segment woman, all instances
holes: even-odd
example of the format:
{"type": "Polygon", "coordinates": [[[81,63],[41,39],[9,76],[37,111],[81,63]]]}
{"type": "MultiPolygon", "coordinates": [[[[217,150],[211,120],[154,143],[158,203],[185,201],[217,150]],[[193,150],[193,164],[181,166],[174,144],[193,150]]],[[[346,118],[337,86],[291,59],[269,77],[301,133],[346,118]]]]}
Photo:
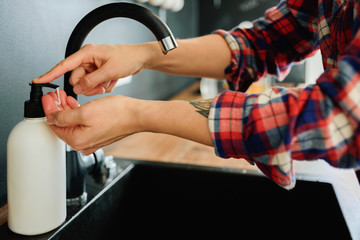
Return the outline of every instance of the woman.
{"type": "Polygon", "coordinates": [[[213,34],[197,38],[179,41],[179,47],[163,56],[155,42],[136,45],[87,45],[71,56],[61,62],[49,72],[33,81],[37,83],[52,81],[68,71],[73,70],[70,80],[76,94],[94,95],[112,91],[118,78],[138,73],[144,68],[180,75],[217,78],[222,80],[225,76],[234,91],[225,91],[214,99],[188,102],[182,101],[146,101],[120,96],[105,97],[88,103],[80,107],[75,100],[61,93],[63,111],[58,111],[55,104],[56,94],[52,93],[43,97],[43,104],[48,120],[56,134],[76,150],[89,154],[99,148],[136,132],[147,131],[166,133],[171,134],[209,145],[213,145],[217,155],[225,158],[230,157],[243,158],[255,163],[264,173],[281,186],[288,189],[293,187],[295,183],[292,165],[292,159],[303,160],[323,159],[335,167],[348,168],[358,168],[360,164],[360,136],[359,132],[360,110],[360,34],[359,29],[360,6],[358,1],[346,0],[341,1],[329,0],[308,1],[302,0],[288,0],[267,11],[264,18],[254,21],[254,27],[250,29],[235,28],[228,32],[219,29],[213,34]],[[240,92],[253,82],[270,73],[281,79],[286,75],[292,63],[313,55],[320,48],[325,71],[314,84],[303,89],[274,87],[260,94],[250,95],[240,92]]]}

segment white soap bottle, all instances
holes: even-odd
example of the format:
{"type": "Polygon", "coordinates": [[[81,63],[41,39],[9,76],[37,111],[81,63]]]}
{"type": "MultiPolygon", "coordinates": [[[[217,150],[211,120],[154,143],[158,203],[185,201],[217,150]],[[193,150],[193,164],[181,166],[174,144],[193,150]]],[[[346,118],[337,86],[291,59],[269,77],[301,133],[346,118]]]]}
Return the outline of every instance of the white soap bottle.
{"type": "Polygon", "coordinates": [[[48,83],[46,84],[31,84],[30,100],[25,102],[24,120],[17,124],[10,134],[7,143],[7,180],[8,202],[8,225],[11,230],[16,233],[26,235],[32,235],[41,234],[53,230],[62,224],[66,217],[66,188],[65,143],[56,136],[47,124],[41,101],[42,94],[42,87],[48,87],[55,88],[59,86],[48,83]]]}

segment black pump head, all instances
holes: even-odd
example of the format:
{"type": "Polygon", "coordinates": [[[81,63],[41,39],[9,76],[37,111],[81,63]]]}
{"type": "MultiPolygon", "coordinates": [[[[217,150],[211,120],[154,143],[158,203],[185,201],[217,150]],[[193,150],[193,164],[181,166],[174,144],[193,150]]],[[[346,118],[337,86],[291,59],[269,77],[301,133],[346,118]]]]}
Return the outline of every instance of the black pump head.
{"type": "Polygon", "coordinates": [[[50,83],[40,83],[42,84],[28,83],[31,87],[30,98],[30,100],[25,101],[24,106],[24,117],[29,118],[38,118],[45,117],[45,113],[44,113],[42,104],[41,99],[43,95],[42,89],[43,87],[47,87],[55,89],[59,87],[60,86],[50,83]]]}

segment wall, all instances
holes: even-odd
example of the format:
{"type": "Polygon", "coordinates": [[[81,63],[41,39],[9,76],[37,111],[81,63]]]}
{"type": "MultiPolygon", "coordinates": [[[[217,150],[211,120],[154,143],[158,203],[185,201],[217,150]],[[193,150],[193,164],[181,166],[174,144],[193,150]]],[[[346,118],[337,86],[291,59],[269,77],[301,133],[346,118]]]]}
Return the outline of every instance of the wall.
{"type": "Polygon", "coordinates": [[[199,12],[200,26],[199,30],[200,34],[206,34],[211,32],[216,29],[220,29],[229,30],[244,21],[251,21],[263,16],[266,9],[276,5],[280,0],[250,0],[232,1],[210,0],[200,0],[199,3],[199,7],[201,11],[199,12]]]}
{"type": "MultiPolygon", "coordinates": [[[[19,0],[4,0],[1,5],[0,12],[0,128],[0,207],[6,203],[6,144],[9,133],[14,126],[23,119],[23,102],[29,98],[29,88],[28,84],[34,78],[46,72],[63,58],[67,41],[73,29],[80,19],[93,9],[104,4],[117,1],[95,0],[50,0],[46,1],[40,0],[23,1],[19,0]]],[[[148,99],[166,99],[191,83],[195,79],[170,76],[166,74],[149,71],[145,71],[134,77],[132,82],[115,90],[114,94],[121,94],[134,97],[148,99]]],[[[120,18],[106,21],[94,29],[87,38],[86,42],[97,43],[137,43],[155,40],[151,32],[140,24],[132,20],[120,18]]],[[[197,25],[197,1],[187,0],[184,9],[177,13],[167,12],[168,25],[177,38],[186,38],[198,35],[197,25]]],[[[92,99],[81,97],[79,102],[83,103],[92,99]]],[[[62,86],[63,77],[54,82],[62,86]]],[[[158,8],[151,8],[157,14],[158,8]]]]}

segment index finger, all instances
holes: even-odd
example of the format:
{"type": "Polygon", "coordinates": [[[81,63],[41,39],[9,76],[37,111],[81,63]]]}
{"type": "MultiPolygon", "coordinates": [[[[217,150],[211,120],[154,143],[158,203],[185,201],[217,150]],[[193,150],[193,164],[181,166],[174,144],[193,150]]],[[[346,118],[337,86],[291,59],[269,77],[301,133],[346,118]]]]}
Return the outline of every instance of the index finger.
{"type": "Polygon", "coordinates": [[[56,79],[65,74],[65,73],[73,70],[80,66],[83,62],[84,57],[85,59],[85,55],[81,49],[80,50],[76,52],[60,62],[48,72],[32,81],[34,83],[47,83],[52,81],[56,79]]]}

